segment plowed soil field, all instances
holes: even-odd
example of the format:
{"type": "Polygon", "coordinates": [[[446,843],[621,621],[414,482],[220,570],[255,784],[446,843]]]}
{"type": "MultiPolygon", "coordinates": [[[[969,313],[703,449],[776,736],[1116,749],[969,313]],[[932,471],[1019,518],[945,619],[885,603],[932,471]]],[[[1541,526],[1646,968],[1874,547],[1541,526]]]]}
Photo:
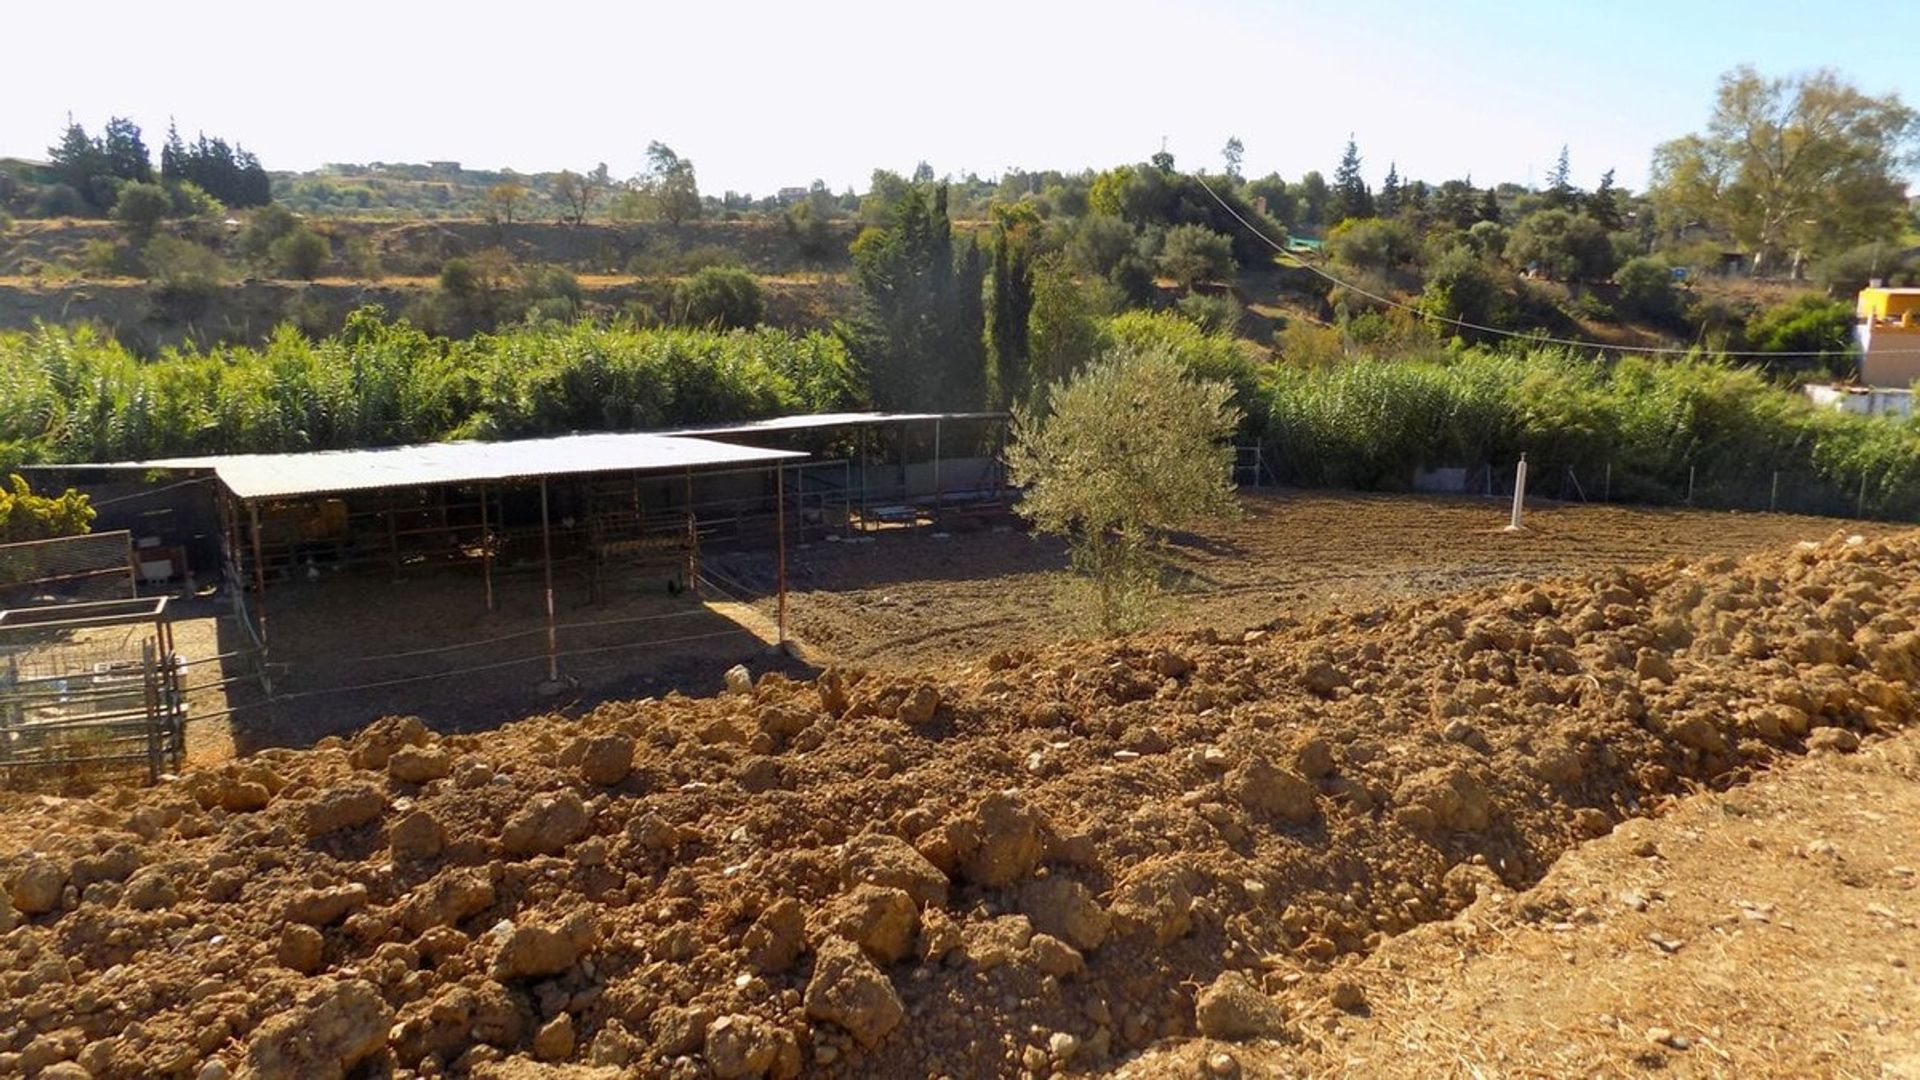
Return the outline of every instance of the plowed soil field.
{"type": "Polygon", "coordinates": [[[1847,537],[1448,592],[1371,593],[1344,610],[1302,610],[1252,630],[1207,628],[826,672],[810,682],[739,670],[723,695],[609,702],[582,716],[536,716],[493,732],[442,736],[399,717],[306,750],[270,750],[148,789],[80,798],[0,795],[0,1074],[35,1077],[658,1076],[682,1078],[1352,1075],[1902,1075],[1920,1044],[1911,1025],[1911,729],[1920,670],[1920,533],[1847,537]]]}
{"type": "MultiPolygon", "coordinates": [[[[1366,607],[1426,595],[1685,557],[1745,553],[1828,536],[1840,529],[1873,537],[1889,530],[1881,525],[1813,517],[1591,505],[1546,505],[1529,508],[1524,533],[1505,534],[1509,505],[1501,500],[1286,492],[1246,495],[1241,520],[1177,539],[1172,552],[1182,591],[1165,613],[1170,627],[1240,628],[1335,607],[1366,607]]],[[[793,628],[800,641],[820,660],[905,669],[984,656],[999,648],[1051,644],[1089,629],[1087,617],[1060,587],[1067,560],[1062,544],[1004,527],[997,531],[958,532],[941,538],[913,533],[883,534],[869,544],[816,544],[791,555],[793,628]]]]}

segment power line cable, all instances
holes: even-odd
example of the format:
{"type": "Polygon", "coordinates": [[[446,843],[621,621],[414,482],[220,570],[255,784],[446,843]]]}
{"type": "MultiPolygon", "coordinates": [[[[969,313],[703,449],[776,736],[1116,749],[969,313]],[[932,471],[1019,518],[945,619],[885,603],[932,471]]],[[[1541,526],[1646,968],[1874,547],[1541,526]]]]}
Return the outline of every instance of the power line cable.
{"type": "MultiPolygon", "coordinates": [[[[1482,333],[1545,345],[1557,345],[1598,351],[1655,355],[1687,355],[1698,352],[1732,358],[1817,358],[1833,355],[1835,350],[1778,352],[1709,350],[1702,347],[1670,347],[1617,345],[1513,330],[1442,316],[1373,292],[1337,277],[1295,255],[1263,232],[1216,192],[1200,175],[1189,173],[1190,177],[1230,215],[1257,238],[1317,276],[1366,298],[1410,313],[1420,318],[1482,333]]],[[[1920,349],[1876,351],[1875,355],[1920,355],[1920,349]]]]}

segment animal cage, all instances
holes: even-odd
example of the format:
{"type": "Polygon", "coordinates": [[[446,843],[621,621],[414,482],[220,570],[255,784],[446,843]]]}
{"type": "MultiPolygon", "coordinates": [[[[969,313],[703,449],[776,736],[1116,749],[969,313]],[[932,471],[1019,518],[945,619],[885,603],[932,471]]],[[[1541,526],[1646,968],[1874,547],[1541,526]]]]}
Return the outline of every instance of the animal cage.
{"type": "Polygon", "coordinates": [[[185,749],[186,704],[165,596],[0,610],[0,776],[13,788],[84,775],[109,776],[145,772],[150,781],[181,766],[185,749]]]}

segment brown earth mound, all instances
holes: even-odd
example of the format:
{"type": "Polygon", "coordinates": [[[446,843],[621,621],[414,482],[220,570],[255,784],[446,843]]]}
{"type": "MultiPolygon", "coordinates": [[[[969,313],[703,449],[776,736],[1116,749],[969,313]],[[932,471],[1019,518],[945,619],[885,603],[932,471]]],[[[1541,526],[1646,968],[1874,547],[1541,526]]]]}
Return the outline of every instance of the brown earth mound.
{"type": "Polygon", "coordinates": [[[490,735],[438,738],[413,721],[391,720],[307,752],[273,751],[148,791],[77,800],[11,798],[0,821],[10,905],[0,909],[0,1074],[342,1076],[358,1068],[502,1076],[566,1061],[582,1076],[991,1076],[1100,1070],[1164,1038],[1313,1039],[1277,995],[1283,981],[1468,906],[1486,889],[1531,885],[1568,848],[1697,785],[1733,785],[1780,756],[1909,723],[1920,660],[1920,534],[1884,541],[1834,540],[1742,562],[1720,559],[1448,597],[1232,635],[1199,633],[1019,654],[922,679],[830,672],[814,685],[765,676],[743,694],[606,705],[580,720],[536,718],[490,735]]]}

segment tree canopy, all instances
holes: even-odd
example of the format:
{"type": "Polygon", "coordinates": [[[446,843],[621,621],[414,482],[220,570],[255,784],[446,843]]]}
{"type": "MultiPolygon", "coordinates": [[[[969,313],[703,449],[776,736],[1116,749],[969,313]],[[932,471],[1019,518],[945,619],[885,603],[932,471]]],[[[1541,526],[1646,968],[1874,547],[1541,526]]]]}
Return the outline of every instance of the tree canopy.
{"type": "Polygon", "coordinates": [[[1905,197],[1902,171],[1915,162],[1916,114],[1893,93],[1877,97],[1865,94],[1832,70],[1771,79],[1744,65],[1722,76],[1707,130],[1662,144],[1654,154],[1651,190],[1663,215],[1678,223],[1696,220],[1725,231],[1752,253],[1755,273],[1772,269],[1779,262],[1898,236],[1905,197]]]}

